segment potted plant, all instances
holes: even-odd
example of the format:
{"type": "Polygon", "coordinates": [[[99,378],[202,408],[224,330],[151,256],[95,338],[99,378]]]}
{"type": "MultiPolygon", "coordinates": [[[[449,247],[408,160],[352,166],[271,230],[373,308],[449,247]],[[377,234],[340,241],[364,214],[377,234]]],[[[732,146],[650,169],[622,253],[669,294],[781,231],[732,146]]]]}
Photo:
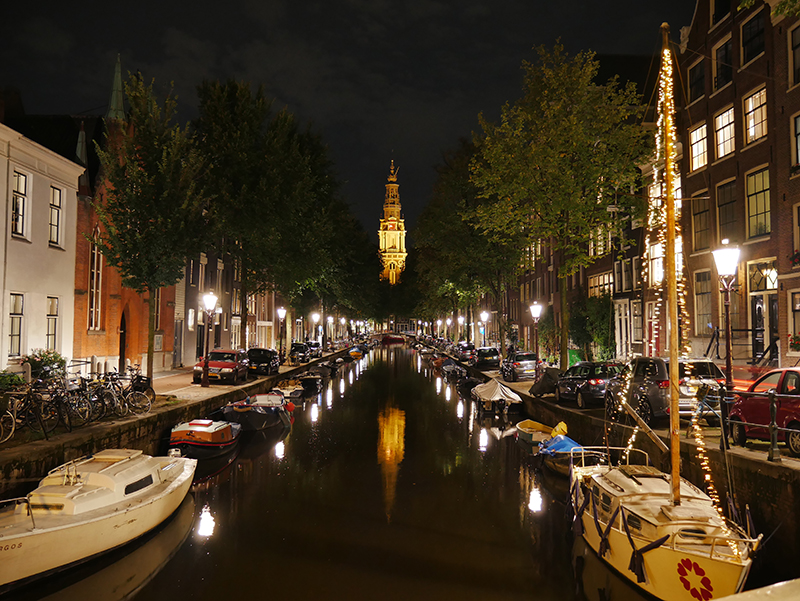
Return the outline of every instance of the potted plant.
{"type": "Polygon", "coordinates": [[[795,334],[789,334],[789,347],[791,351],[800,351],[800,332],[795,334]]]}
{"type": "Polygon", "coordinates": [[[20,364],[29,363],[31,367],[31,373],[34,378],[41,377],[45,377],[47,371],[52,375],[63,375],[66,367],[66,360],[58,351],[43,349],[33,349],[30,354],[21,357],[20,364]]]}
{"type": "Polygon", "coordinates": [[[792,267],[800,266],[800,250],[795,250],[793,253],[788,256],[792,265],[792,267]]]}

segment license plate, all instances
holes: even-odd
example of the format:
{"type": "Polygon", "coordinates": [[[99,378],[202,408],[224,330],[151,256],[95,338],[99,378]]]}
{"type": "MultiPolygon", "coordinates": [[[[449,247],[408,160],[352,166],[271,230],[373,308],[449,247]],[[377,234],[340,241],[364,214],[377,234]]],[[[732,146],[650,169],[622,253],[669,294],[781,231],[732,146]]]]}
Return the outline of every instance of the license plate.
{"type": "Polygon", "coordinates": [[[532,373],[536,370],[532,369],[526,369],[525,368],[524,373],[532,373]]]}

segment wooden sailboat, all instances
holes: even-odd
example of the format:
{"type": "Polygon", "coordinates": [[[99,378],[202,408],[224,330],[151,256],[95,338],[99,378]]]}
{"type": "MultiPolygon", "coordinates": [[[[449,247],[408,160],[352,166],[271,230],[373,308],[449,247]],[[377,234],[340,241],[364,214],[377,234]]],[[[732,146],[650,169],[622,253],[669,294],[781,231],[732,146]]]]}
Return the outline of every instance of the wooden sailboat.
{"type": "Polygon", "coordinates": [[[629,448],[580,448],[573,451],[570,490],[575,529],[601,559],[648,594],[663,600],[706,600],[736,593],[742,590],[752,563],[751,557],[762,537],[751,538],[735,524],[727,521],[720,510],[706,493],[680,477],[678,390],[678,352],[679,340],[675,242],[676,223],[674,191],[673,125],[674,113],[671,82],[672,58],[669,43],[669,27],[664,23],[660,89],[662,96],[666,200],[666,271],[669,332],[671,398],[670,439],[671,474],[666,474],[651,466],[647,453],[629,448]]]}

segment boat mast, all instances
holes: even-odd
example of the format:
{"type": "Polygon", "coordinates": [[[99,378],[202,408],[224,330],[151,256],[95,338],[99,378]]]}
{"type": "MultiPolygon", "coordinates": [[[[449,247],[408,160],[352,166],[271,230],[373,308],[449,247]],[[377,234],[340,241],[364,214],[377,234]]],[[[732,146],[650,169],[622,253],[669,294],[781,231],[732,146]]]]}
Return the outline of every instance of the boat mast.
{"type": "Polygon", "coordinates": [[[674,126],[674,100],[671,75],[673,65],[669,39],[669,24],[663,23],[661,27],[662,33],[662,58],[661,73],[662,105],[664,125],[664,170],[666,193],[666,250],[667,313],[669,337],[670,424],[671,474],[672,505],[680,505],[680,464],[679,437],[680,429],[678,403],[679,395],[678,385],[679,381],[678,356],[679,337],[675,240],[676,224],[674,190],[674,148],[673,144],[674,126]]]}

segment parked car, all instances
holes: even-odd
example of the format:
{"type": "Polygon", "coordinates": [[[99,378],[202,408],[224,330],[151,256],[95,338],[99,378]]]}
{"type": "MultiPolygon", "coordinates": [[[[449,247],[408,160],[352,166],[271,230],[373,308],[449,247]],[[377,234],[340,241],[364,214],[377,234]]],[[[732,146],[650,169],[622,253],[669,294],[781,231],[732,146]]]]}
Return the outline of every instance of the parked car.
{"type": "Polygon", "coordinates": [[[757,394],[747,394],[739,395],[730,411],[730,430],[735,444],[744,446],[748,438],[771,440],[768,426],[771,421],[769,391],[774,390],[776,394],[776,424],[779,429],[777,433],[778,440],[786,443],[793,456],[800,456],[800,367],[773,369],[759,378],[749,387],[747,392],[757,394]],[[787,433],[781,429],[794,430],[787,433]]]}
{"type": "Polygon", "coordinates": [[[500,366],[500,374],[505,381],[516,381],[526,379],[533,379],[536,374],[536,370],[537,358],[535,352],[523,351],[512,351],[502,362],[500,366]]]}
{"type": "Polygon", "coordinates": [[[306,342],[306,344],[309,348],[310,358],[321,358],[323,353],[321,342],[314,340],[306,342]]]}
{"type": "Polygon", "coordinates": [[[500,359],[500,355],[498,349],[491,347],[481,347],[476,350],[474,357],[470,359],[469,363],[470,365],[479,369],[499,369],[500,359]]]}
{"type": "MultiPolygon", "coordinates": [[[[645,423],[650,423],[655,418],[664,416],[668,414],[670,402],[669,373],[669,360],[661,358],[638,357],[607,383],[605,399],[606,411],[609,419],[619,419],[617,397],[626,388],[628,376],[630,380],[626,399],[629,405],[634,408],[645,423]]],[[[725,380],[723,373],[710,359],[704,358],[692,359],[682,357],[679,361],[679,416],[688,420],[693,414],[698,404],[697,393],[700,386],[707,385],[710,391],[705,400],[709,409],[701,413],[710,427],[719,425],[718,409],[719,405],[719,391],[725,380]]]]}
{"type": "Polygon", "coordinates": [[[247,351],[249,362],[249,373],[256,375],[258,374],[267,375],[277,374],[279,372],[280,360],[279,354],[275,349],[256,348],[252,348],[247,351]]]}
{"type": "MultiPolygon", "coordinates": [[[[209,381],[226,381],[234,384],[247,379],[249,364],[248,355],[243,349],[235,350],[224,350],[216,349],[208,353],[209,381]]],[[[197,384],[201,383],[205,361],[202,357],[199,362],[193,367],[193,382],[197,384]]]]}
{"type": "Polygon", "coordinates": [[[620,364],[605,362],[579,362],[560,375],[554,391],[556,402],[563,400],[575,400],[579,408],[584,409],[592,402],[602,403],[605,399],[606,387],[609,379],[617,375],[624,367],[620,364]]]}
{"type": "Polygon", "coordinates": [[[468,362],[472,357],[475,353],[475,348],[474,344],[470,342],[463,342],[459,342],[455,350],[455,355],[457,359],[463,362],[468,362]]]}
{"type": "Polygon", "coordinates": [[[291,345],[289,356],[290,362],[299,363],[304,363],[309,361],[311,357],[310,354],[310,349],[306,343],[296,342],[291,345]]]}

